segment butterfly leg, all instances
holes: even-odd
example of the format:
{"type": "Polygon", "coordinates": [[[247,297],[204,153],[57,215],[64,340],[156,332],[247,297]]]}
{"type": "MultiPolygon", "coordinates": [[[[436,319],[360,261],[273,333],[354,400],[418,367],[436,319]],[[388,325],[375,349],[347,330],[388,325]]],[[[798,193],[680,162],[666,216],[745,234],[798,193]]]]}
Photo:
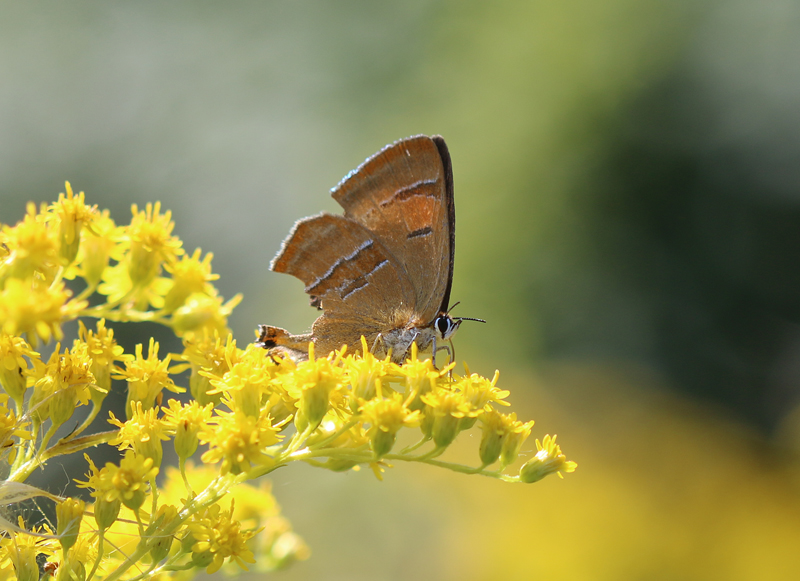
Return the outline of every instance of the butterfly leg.
{"type": "MultiPolygon", "coordinates": [[[[433,342],[433,346],[432,357],[434,368],[438,369],[435,359],[437,351],[446,351],[449,356],[449,360],[448,365],[452,364],[454,360],[455,356],[454,347],[451,340],[448,341],[450,345],[443,345],[437,346],[436,342],[436,338],[434,336],[433,342]]],[[[452,368],[449,374],[452,375],[452,368]]]]}
{"type": "Polygon", "coordinates": [[[379,342],[381,343],[384,349],[386,348],[382,333],[378,333],[376,337],[370,350],[370,353],[373,354],[375,353],[379,342]]]}

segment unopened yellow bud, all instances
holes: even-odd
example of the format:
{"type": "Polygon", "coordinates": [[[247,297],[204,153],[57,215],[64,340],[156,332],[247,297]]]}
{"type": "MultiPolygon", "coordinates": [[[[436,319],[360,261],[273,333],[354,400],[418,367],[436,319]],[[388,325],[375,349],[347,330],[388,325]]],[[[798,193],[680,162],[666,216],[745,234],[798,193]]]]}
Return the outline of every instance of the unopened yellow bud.
{"type": "Polygon", "coordinates": [[[184,335],[189,332],[199,329],[215,321],[219,316],[220,309],[218,300],[201,293],[192,293],[186,300],[185,304],[176,309],[172,317],[172,326],[176,333],[180,335],[184,335]]]}
{"type": "Polygon", "coordinates": [[[23,374],[23,368],[17,365],[15,361],[12,360],[0,362],[0,385],[5,392],[16,402],[22,402],[26,386],[26,380],[23,374]]]}
{"type": "Polygon", "coordinates": [[[199,441],[198,438],[198,433],[200,429],[200,425],[193,425],[187,420],[179,422],[176,426],[176,432],[174,442],[174,446],[178,457],[185,460],[194,454],[197,449],[199,441]]]}
{"type": "Polygon", "coordinates": [[[438,448],[443,448],[448,446],[452,443],[459,432],[460,419],[448,414],[435,417],[433,424],[432,435],[434,442],[438,448]]]}
{"type": "Polygon", "coordinates": [[[59,426],[69,419],[75,411],[77,400],[77,390],[75,386],[67,386],[58,391],[54,394],[50,403],[50,419],[54,426],[59,426]]]}
{"type": "Polygon", "coordinates": [[[484,466],[492,464],[499,459],[507,434],[502,414],[493,409],[481,415],[483,427],[479,452],[481,461],[484,466]]]}
{"type": "Polygon", "coordinates": [[[427,438],[431,438],[432,436],[435,417],[433,409],[431,406],[426,405],[422,405],[423,414],[421,423],[420,428],[423,434],[427,438]]]}
{"type": "Polygon", "coordinates": [[[57,533],[59,537],[60,543],[64,551],[68,551],[76,542],[85,508],[85,502],[79,499],[68,498],[56,505],[57,525],[57,533]]]}
{"type": "Polygon", "coordinates": [[[377,429],[372,432],[370,440],[371,442],[371,447],[377,459],[380,458],[391,451],[396,441],[396,433],[392,431],[380,429],[377,429]]]}
{"type": "Polygon", "coordinates": [[[169,554],[174,538],[172,534],[165,532],[166,528],[173,523],[176,518],[178,513],[177,508],[171,505],[162,505],[159,508],[155,518],[146,529],[145,536],[148,540],[150,555],[154,563],[160,562],[169,554]]]}
{"type": "Polygon", "coordinates": [[[121,508],[121,502],[118,498],[110,501],[102,498],[98,498],[94,505],[94,517],[99,529],[102,530],[108,529],[117,519],[121,508]]]}
{"type": "Polygon", "coordinates": [[[210,382],[209,378],[199,373],[200,368],[193,365],[189,381],[190,392],[194,399],[202,406],[212,402],[215,405],[221,401],[222,393],[218,392],[213,394],[207,392],[214,389],[210,382]]]}

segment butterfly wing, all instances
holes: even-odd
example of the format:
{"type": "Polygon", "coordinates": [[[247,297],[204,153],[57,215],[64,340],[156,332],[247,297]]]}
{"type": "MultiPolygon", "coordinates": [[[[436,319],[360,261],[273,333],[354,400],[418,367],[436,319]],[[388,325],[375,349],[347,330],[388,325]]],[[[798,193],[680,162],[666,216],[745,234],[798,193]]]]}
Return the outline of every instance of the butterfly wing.
{"type": "Polygon", "coordinates": [[[384,245],[404,271],[413,289],[413,311],[418,318],[428,324],[442,311],[447,311],[452,280],[455,245],[455,215],[453,193],[452,167],[448,150],[442,137],[420,135],[399,141],[381,150],[344,178],[332,192],[332,196],[345,210],[345,216],[360,224],[384,245]]]}
{"type": "Polygon", "coordinates": [[[361,334],[373,341],[378,333],[389,328],[398,309],[415,301],[414,289],[393,256],[380,241],[362,225],[346,217],[325,213],[298,221],[270,266],[273,271],[288,273],[298,278],[306,285],[305,290],[326,312],[314,323],[313,336],[320,353],[327,353],[346,344],[352,348],[358,348],[361,334]]]}

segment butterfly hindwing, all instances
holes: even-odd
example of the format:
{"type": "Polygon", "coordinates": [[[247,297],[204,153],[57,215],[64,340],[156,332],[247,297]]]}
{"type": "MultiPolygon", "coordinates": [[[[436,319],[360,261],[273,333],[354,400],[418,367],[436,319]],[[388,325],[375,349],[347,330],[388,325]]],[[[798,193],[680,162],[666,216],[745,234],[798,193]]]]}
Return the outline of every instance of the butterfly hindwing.
{"type": "Polygon", "coordinates": [[[302,281],[308,294],[316,299],[327,315],[334,317],[355,320],[356,324],[373,325],[386,324],[394,306],[412,303],[414,294],[407,277],[383,244],[361,225],[345,217],[323,213],[298,222],[271,265],[273,271],[291,274],[302,281]]]}

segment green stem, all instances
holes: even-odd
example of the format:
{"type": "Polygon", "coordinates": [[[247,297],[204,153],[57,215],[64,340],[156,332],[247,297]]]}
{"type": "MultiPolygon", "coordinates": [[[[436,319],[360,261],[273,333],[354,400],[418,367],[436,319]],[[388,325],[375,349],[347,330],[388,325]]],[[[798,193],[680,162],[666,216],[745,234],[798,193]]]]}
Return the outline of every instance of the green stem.
{"type": "Polygon", "coordinates": [[[72,440],[78,436],[89,427],[96,418],[100,411],[100,407],[92,401],[92,409],[88,417],[83,421],[81,425],[76,428],[71,434],[60,440],[60,443],[72,440]]]}
{"type": "Polygon", "coordinates": [[[347,422],[338,430],[334,433],[319,442],[314,445],[316,446],[323,447],[329,443],[334,441],[346,432],[360,421],[360,418],[351,418],[351,420],[347,422]]]}
{"type": "Polygon", "coordinates": [[[104,534],[105,530],[100,530],[98,537],[98,546],[97,550],[98,552],[97,557],[90,572],[86,577],[86,581],[92,581],[92,580],[104,557],[104,541],[105,539],[104,534]]]}
{"type": "Polygon", "coordinates": [[[73,300],[80,301],[84,300],[91,296],[96,290],[98,286],[97,284],[92,284],[94,285],[89,285],[82,291],[76,296],[75,296],[73,300]]]}
{"type": "Polygon", "coordinates": [[[46,448],[49,441],[56,432],[59,426],[51,424],[49,428],[43,437],[39,447],[42,449],[46,448]]]}
{"type": "MultiPolygon", "coordinates": [[[[518,476],[510,476],[497,471],[490,471],[482,467],[475,467],[441,461],[425,456],[409,456],[401,454],[387,454],[380,459],[408,462],[418,462],[448,469],[455,472],[466,474],[475,474],[497,479],[511,483],[520,482],[518,476]]],[[[323,449],[313,450],[307,449],[292,454],[291,460],[300,460],[319,465],[313,458],[326,457],[335,457],[345,460],[361,463],[366,463],[374,461],[374,456],[369,452],[360,453],[350,449],[323,449]]]]}
{"type": "Polygon", "coordinates": [[[295,434],[290,441],[284,453],[279,457],[285,457],[290,455],[297,451],[301,447],[303,443],[313,431],[308,425],[304,430],[295,434]]]}
{"type": "Polygon", "coordinates": [[[179,461],[179,469],[187,491],[189,497],[193,497],[193,491],[186,472],[186,459],[180,456],[179,461]]]}
{"type": "Polygon", "coordinates": [[[401,454],[406,454],[414,451],[419,448],[426,443],[432,439],[428,436],[423,436],[419,441],[405,448],[401,452],[401,454]]]}
{"type": "Polygon", "coordinates": [[[41,461],[45,461],[56,456],[64,455],[74,453],[103,443],[107,443],[119,433],[117,429],[104,432],[101,432],[78,438],[67,440],[62,440],[43,452],[40,456],[41,461]]]}

